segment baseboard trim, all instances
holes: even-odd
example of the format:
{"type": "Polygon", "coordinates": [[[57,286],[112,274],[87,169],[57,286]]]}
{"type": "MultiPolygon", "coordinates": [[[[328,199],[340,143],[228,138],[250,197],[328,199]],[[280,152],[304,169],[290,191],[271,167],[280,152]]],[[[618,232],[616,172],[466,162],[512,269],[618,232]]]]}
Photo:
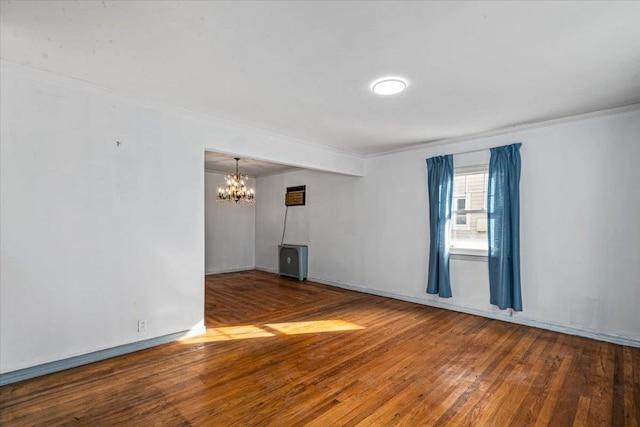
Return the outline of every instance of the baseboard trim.
{"type": "Polygon", "coordinates": [[[165,344],[189,337],[205,334],[207,328],[203,325],[188,330],[139,341],[110,348],[68,358],[10,372],[0,374],[0,386],[1,386],[60,371],[80,366],[138,351],[165,344]]]}
{"type": "Polygon", "coordinates": [[[244,271],[248,271],[256,269],[256,267],[254,266],[248,266],[244,267],[239,267],[223,269],[206,270],[204,275],[220,274],[227,273],[244,271]]]}
{"type": "Polygon", "coordinates": [[[404,295],[357,286],[349,284],[309,277],[307,280],[327,285],[399,300],[455,311],[508,322],[587,338],[608,342],[625,346],[640,348],[640,339],[628,337],[597,331],[572,327],[555,323],[520,317],[516,313],[513,317],[506,314],[496,313],[483,310],[459,306],[441,301],[432,301],[404,295]]]}
{"type": "Polygon", "coordinates": [[[269,268],[267,267],[255,266],[255,270],[266,272],[276,274],[278,274],[278,270],[276,269],[269,268]]]}

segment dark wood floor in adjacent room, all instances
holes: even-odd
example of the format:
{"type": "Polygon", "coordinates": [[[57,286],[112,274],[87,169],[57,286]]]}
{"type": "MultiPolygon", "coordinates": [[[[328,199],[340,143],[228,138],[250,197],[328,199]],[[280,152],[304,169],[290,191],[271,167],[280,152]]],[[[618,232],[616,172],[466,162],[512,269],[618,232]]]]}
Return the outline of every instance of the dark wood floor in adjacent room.
{"type": "Polygon", "coordinates": [[[252,271],[206,277],[206,311],[207,335],[142,351],[0,388],[0,426],[102,425],[293,426],[297,425],[458,426],[638,426],[640,415],[640,349],[616,345],[315,284],[280,278],[274,274],[252,271]]]}

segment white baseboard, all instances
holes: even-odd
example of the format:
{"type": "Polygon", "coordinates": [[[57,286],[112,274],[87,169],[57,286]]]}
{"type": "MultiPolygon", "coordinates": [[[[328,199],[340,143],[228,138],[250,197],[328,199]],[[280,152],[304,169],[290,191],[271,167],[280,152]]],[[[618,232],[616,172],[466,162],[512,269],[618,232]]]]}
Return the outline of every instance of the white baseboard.
{"type": "Polygon", "coordinates": [[[271,273],[276,274],[278,274],[278,271],[279,270],[266,267],[259,266],[255,266],[255,270],[271,273]]]}
{"type": "Polygon", "coordinates": [[[188,330],[161,336],[118,346],[73,357],[18,370],[0,374],[0,386],[60,371],[95,362],[142,350],[180,340],[181,339],[201,335],[206,333],[206,328],[203,324],[188,330]]]}
{"type": "Polygon", "coordinates": [[[440,301],[422,299],[414,297],[342,283],[310,277],[307,279],[310,281],[346,289],[375,295],[430,306],[479,316],[538,328],[612,343],[632,347],[640,348],[640,339],[632,338],[609,333],[586,329],[577,328],[560,324],[522,317],[515,313],[513,317],[505,314],[460,306],[440,301]]]}
{"type": "Polygon", "coordinates": [[[243,267],[236,267],[232,268],[220,269],[207,270],[205,271],[205,275],[216,274],[229,273],[233,272],[246,271],[252,270],[257,268],[254,266],[247,266],[243,267]]]}

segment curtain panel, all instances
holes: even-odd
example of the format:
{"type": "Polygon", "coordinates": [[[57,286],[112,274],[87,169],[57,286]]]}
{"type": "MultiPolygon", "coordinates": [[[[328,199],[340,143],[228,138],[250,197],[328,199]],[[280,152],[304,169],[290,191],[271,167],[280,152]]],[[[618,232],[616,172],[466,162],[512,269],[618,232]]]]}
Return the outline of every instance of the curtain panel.
{"type": "Polygon", "coordinates": [[[428,187],[430,222],[430,248],[428,274],[427,293],[432,294],[437,294],[441,297],[448,298],[452,296],[449,272],[449,231],[451,216],[453,188],[453,155],[447,155],[433,157],[426,160],[428,175],[428,187]]]}
{"type": "Polygon", "coordinates": [[[501,309],[511,308],[516,311],[522,311],[522,304],[520,274],[520,239],[519,234],[520,222],[519,185],[521,170],[520,143],[491,148],[487,207],[489,252],[488,258],[490,289],[490,303],[497,306],[501,309]]]}

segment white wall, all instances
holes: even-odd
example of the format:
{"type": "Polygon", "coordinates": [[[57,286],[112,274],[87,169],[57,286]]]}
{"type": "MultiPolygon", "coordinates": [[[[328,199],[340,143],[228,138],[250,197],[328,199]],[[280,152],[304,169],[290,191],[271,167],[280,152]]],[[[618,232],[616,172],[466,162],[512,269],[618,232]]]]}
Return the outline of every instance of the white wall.
{"type": "Polygon", "coordinates": [[[618,336],[640,343],[640,317],[636,314],[640,296],[640,191],[637,178],[637,163],[640,158],[640,111],[636,111],[552,125],[509,134],[408,151],[367,159],[365,178],[355,178],[305,171],[258,179],[259,192],[274,195],[268,200],[261,200],[256,213],[256,266],[269,270],[277,269],[275,245],[279,242],[284,209],[282,198],[287,185],[307,184],[309,199],[308,207],[290,211],[295,218],[288,224],[287,240],[309,244],[309,274],[312,278],[412,300],[495,317],[509,316],[490,305],[486,262],[451,260],[453,299],[442,299],[425,293],[429,239],[425,158],[435,155],[472,151],[522,141],[521,218],[521,262],[524,312],[514,314],[514,320],[614,339],[618,336]]]}
{"type": "Polygon", "coordinates": [[[270,160],[275,155],[282,163],[360,175],[364,167],[363,159],[252,128],[117,94],[89,84],[1,61],[0,88],[0,266],[0,374],[151,338],[198,328],[203,322],[203,274],[205,270],[204,149],[270,160]],[[147,332],[137,333],[137,320],[147,319],[147,332]]]}
{"type": "MultiPolygon", "coordinates": [[[[255,265],[254,258],[255,230],[255,204],[231,203],[224,203],[216,202],[217,190],[224,182],[225,174],[205,171],[205,270],[208,274],[253,269],[255,265]]],[[[250,187],[256,182],[250,178],[250,187]]]]}
{"type": "Polygon", "coordinates": [[[361,218],[359,184],[363,178],[303,170],[258,178],[257,183],[257,192],[260,198],[256,205],[256,267],[270,271],[277,272],[277,247],[282,238],[285,209],[284,201],[286,188],[291,186],[306,185],[306,206],[289,206],[287,217],[287,225],[284,243],[309,245],[309,276],[318,279],[327,279],[335,282],[360,283],[359,273],[363,259],[360,251],[356,249],[362,240],[361,229],[358,224],[361,218]]]}
{"type": "Polygon", "coordinates": [[[5,372],[149,338],[191,329],[203,321],[203,171],[204,153],[200,146],[185,141],[178,127],[160,113],[112,98],[98,96],[64,85],[26,79],[15,73],[3,70],[1,107],[1,213],[0,370],[5,372]],[[147,319],[147,332],[137,332],[137,319],[147,319]]]}

